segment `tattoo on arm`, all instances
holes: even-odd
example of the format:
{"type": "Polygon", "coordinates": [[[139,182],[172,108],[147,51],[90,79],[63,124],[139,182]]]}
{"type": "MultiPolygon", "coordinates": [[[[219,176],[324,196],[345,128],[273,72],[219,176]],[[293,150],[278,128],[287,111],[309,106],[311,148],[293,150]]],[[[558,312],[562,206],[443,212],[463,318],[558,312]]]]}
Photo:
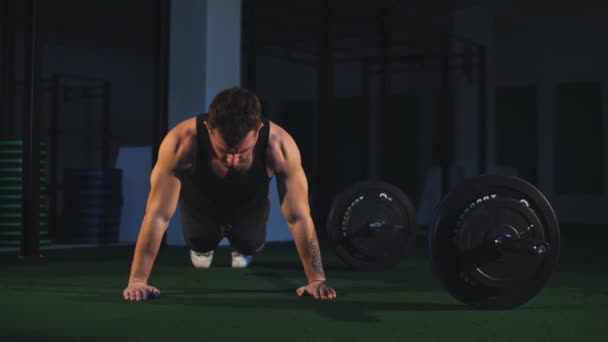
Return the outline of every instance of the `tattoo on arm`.
{"type": "Polygon", "coordinates": [[[309,242],[309,249],[311,254],[312,262],[312,268],[315,273],[325,276],[323,268],[322,263],[319,244],[317,239],[315,235],[309,242]]]}

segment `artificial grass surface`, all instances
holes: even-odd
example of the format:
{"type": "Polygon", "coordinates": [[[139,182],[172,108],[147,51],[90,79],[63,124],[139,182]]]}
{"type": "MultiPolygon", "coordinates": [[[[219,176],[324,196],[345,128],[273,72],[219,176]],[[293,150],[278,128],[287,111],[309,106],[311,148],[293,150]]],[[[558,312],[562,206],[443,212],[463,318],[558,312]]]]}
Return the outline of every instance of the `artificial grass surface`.
{"type": "MultiPolygon", "coordinates": [[[[432,275],[428,259],[423,254],[404,260],[397,269],[378,273],[356,273],[348,270],[325,248],[324,263],[329,282],[337,291],[339,297],[332,301],[317,301],[310,297],[300,298],[295,295],[295,288],[304,284],[305,279],[292,243],[268,244],[263,253],[257,256],[251,269],[229,269],[229,251],[221,247],[216,253],[212,268],[205,270],[194,269],[189,262],[188,249],[181,247],[165,247],[158,258],[149,283],[161,289],[160,299],[137,303],[123,301],[121,293],[127,281],[133,247],[90,248],[47,251],[45,259],[18,261],[12,252],[0,254],[0,340],[5,341],[190,341],[195,340],[234,341],[361,341],[389,340],[416,341],[569,341],[582,339],[603,340],[608,337],[608,282],[606,252],[591,253],[586,243],[578,242],[583,251],[566,253],[546,288],[526,305],[511,311],[483,311],[469,309],[448,295],[432,275]]],[[[574,247],[578,240],[571,240],[566,246],[574,247]]],[[[594,247],[602,246],[596,241],[594,247]]]]}

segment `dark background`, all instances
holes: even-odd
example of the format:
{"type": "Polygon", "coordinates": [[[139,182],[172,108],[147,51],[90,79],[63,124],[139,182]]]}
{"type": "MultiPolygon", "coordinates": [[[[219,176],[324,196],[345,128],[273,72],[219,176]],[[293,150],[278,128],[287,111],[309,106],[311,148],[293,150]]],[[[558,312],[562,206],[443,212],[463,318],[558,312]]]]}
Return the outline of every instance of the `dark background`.
{"type": "MultiPolygon", "coordinates": [[[[606,89],[608,50],[603,40],[607,33],[608,6],[596,1],[360,1],[322,0],[300,1],[243,0],[241,12],[241,85],[257,91],[263,103],[263,114],[289,130],[302,151],[303,166],[309,178],[313,215],[320,221],[334,195],[359,179],[380,179],[398,185],[419,209],[420,223],[424,225],[441,195],[466,177],[488,172],[520,176],[538,187],[552,203],[562,223],[606,224],[606,187],[606,89]]],[[[2,1],[0,29],[0,140],[25,138],[24,117],[34,113],[39,120],[37,140],[49,144],[51,164],[49,187],[60,213],[61,169],[113,167],[120,148],[149,145],[154,151],[169,127],[168,113],[171,45],[192,38],[169,36],[170,28],[181,19],[170,15],[171,1],[66,0],[36,1],[35,52],[28,60],[31,43],[31,1],[2,1]],[[28,83],[27,70],[35,65],[35,84],[28,83]],[[33,101],[28,101],[27,93],[34,94],[33,101]]],[[[60,227],[51,227],[51,235],[60,233],[60,227]]]]}

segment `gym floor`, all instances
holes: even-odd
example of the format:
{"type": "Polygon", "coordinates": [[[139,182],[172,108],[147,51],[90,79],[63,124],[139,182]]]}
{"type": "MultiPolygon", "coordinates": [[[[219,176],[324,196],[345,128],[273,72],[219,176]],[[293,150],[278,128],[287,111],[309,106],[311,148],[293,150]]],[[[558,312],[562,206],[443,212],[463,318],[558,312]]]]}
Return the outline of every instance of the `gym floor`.
{"type": "Polygon", "coordinates": [[[607,235],[606,227],[594,226],[562,226],[562,254],[558,268],[543,291],[524,306],[509,311],[486,311],[470,309],[454,299],[440,286],[431,271],[423,240],[419,245],[416,256],[406,259],[396,269],[377,273],[354,272],[347,270],[328,248],[322,248],[326,273],[339,294],[334,302],[295,297],[295,289],[305,281],[293,243],[269,243],[249,269],[234,270],[229,267],[229,251],[225,248],[218,249],[212,269],[195,270],[189,262],[188,251],[183,247],[165,247],[159,255],[150,281],[162,291],[160,299],[137,303],[123,301],[121,294],[128,276],[133,247],[122,246],[44,250],[45,258],[38,260],[18,260],[13,252],[0,252],[0,339],[4,341],[144,341],[214,340],[219,341],[337,341],[366,341],[389,340],[420,341],[578,341],[584,339],[599,340],[608,334],[608,250],[604,247],[607,235]]]}

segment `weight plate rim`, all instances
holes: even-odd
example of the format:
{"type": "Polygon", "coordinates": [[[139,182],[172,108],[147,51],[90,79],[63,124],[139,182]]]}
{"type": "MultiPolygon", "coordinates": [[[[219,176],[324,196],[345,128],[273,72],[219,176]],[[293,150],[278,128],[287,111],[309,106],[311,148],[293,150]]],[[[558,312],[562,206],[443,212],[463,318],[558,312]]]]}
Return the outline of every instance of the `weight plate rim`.
{"type": "Polygon", "coordinates": [[[344,210],[344,206],[339,206],[340,203],[347,203],[346,198],[352,197],[355,193],[364,191],[367,189],[371,190],[381,188],[397,197],[402,204],[404,204],[409,220],[407,226],[409,229],[408,235],[413,235],[413,227],[416,222],[414,206],[405,193],[398,187],[390,183],[379,180],[367,180],[357,182],[348,186],[345,190],[338,193],[332,201],[325,223],[325,230],[330,244],[339,258],[351,269],[357,271],[382,271],[395,267],[402,259],[398,257],[380,258],[372,262],[365,262],[359,259],[353,258],[340,243],[340,239],[336,238],[335,233],[330,227],[334,227],[339,223],[335,214],[339,209],[344,210]]]}
{"type": "MultiPolygon", "coordinates": [[[[551,277],[559,261],[561,237],[557,215],[545,195],[537,188],[529,182],[517,176],[507,176],[492,174],[485,174],[469,178],[454,188],[444,197],[436,208],[429,226],[427,237],[428,241],[428,251],[431,261],[431,267],[436,278],[451,295],[470,306],[481,309],[511,309],[523,305],[540,293],[551,277]],[[555,227],[554,231],[550,232],[552,251],[539,269],[539,276],[534,278],[532,284],[525,284],[527,290],[523,296],[524,291],[514,291],[515,295],[507,297],[502,301],[495,299],[475,301],[465,297],[463,294],[449,286],[450,281],[444,274],[443,266],[439,264],[440,260],[434,239],[441,222],[441,214],[451,202],[456,202],[457,194],[467,189],[472,189],[476,192],[485,187],[496,185],[501,182],[501,187],[509,187],[532,198],[540,198],[539,202],[535,203],[546,217],[547,222],[555,227]]],[[[513,287],[515,289],[524,287],[513,287]]]]}

